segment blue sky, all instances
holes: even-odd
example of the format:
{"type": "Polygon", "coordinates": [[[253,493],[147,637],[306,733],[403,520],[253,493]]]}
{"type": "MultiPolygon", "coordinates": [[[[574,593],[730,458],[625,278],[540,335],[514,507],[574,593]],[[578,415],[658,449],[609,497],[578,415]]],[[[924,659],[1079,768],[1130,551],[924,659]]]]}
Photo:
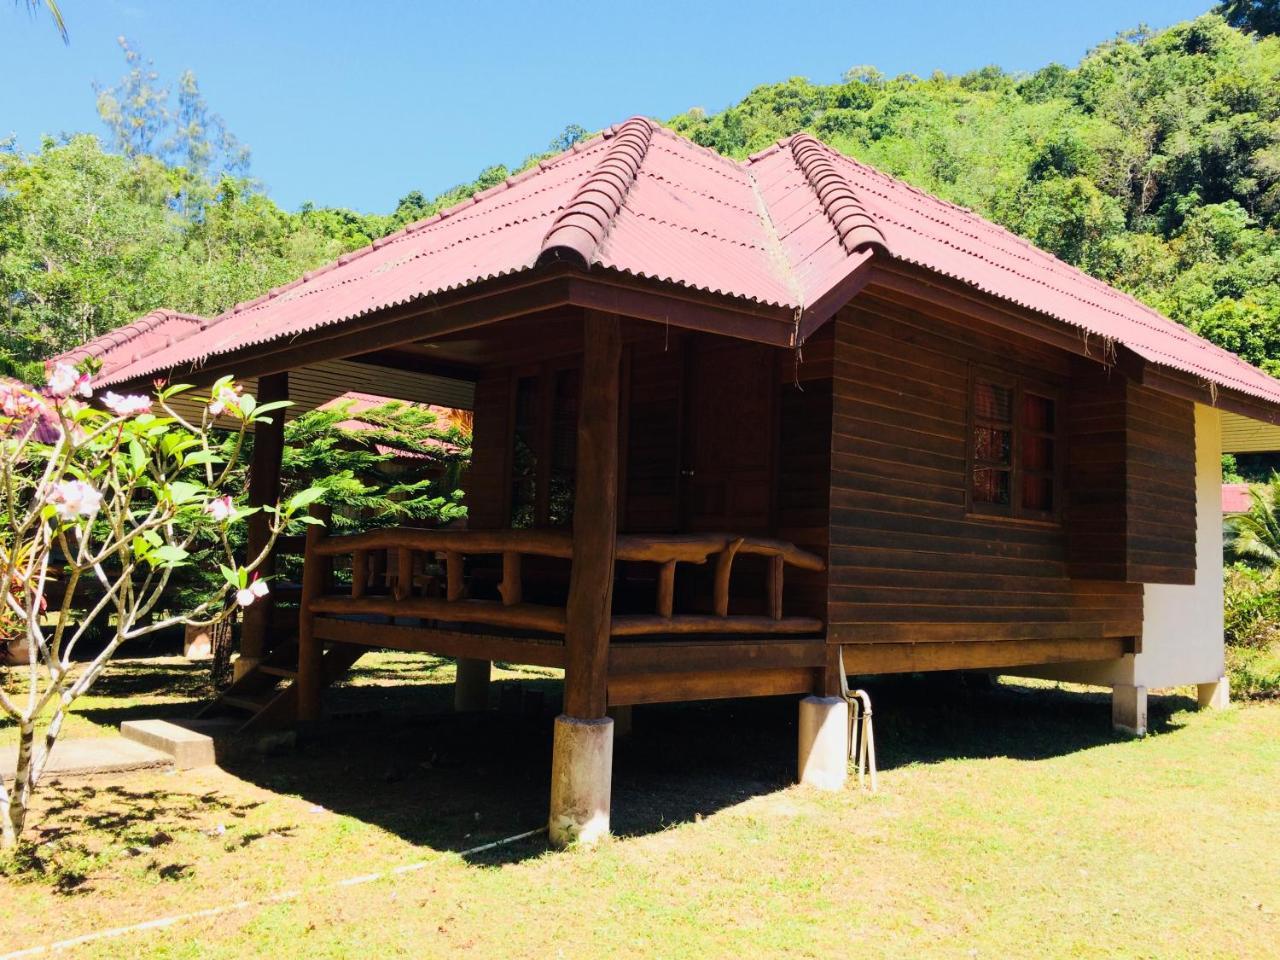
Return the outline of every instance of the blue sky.
{"type": "Polygon", "coordinates": [[[72,37],[65,47],[44,15],[34,18],[0,0],[0,58],[8,78],[0,88],[0,137],[15,133],[22,148],[37,148],[41,134],[102,130],[94,110],[93,82],[112,85],[126,70],[115,38],[126,35],[154,62],[163,79],[194,69],[210,104],[253,151],[252,171],[277,201],[292,209],[305,200],[385,213],[411,188],[434,194],[497,162],[512,164],[542,148],[571,121],[593,130],[636,113],[664,118],[693,106],[720,110],[757,85],[799,75],[831,83],[853,64],[873,64],[886,73],[964,72],[993,62],[1011,70],[1031,70],[1053,60],[1072,64],[1091,46],[1141,22],[1159,28],[1205,11],[1209,0],[1074,0],[1070,3],[1005,0],[845,0],[838,2],[650,0],[628,3],[488,0],[485,4],[356,0],[59,0],[72,37]]]}

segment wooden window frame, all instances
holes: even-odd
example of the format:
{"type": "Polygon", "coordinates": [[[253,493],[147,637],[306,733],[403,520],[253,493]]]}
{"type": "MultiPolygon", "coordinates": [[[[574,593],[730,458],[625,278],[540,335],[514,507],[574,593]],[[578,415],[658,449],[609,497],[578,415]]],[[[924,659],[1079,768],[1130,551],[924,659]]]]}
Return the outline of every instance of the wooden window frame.
{"type": "Polygon", "coordinates": [[[1064,466],[1063,392],[1052,384],[976,364],[970,364],[966,401],[966,450],[965,497],[966,513],[974,517],[1019,522],[1058,525],[1062,523],[1065,473],[1064,466]],[[1011,501],[1006,505],[974,501],[974,471],[984,465],[976,456],[975,433],[980,424],[975,402],[978,382],[990,383],[1011,390],[1010,451],[1009,476],[1011,501]],[[1023,443],[1028,435],[1046,438],[1053,444],[1053,465],[1050,471],[1031,471],[1036,474],[1049,476],[1052,483],[1052,509],[1045,511],[1030,509],[1022,505],[1025,469],[1023,465],[1023,443]],[[1042,397],[1053,402],[1053,430],[1030,430],[1024,423],[1024,400],[1027,395],[1042,397]]]}

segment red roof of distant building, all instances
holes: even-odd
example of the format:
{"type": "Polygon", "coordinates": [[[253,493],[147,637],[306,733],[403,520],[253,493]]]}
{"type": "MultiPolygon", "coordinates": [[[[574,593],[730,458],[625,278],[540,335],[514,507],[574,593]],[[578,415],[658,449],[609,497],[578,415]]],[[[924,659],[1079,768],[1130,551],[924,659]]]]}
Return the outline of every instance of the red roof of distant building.
{"type": "Polygon", "coordinates": [[[1221,489],[1221,505],[1223,514],[1245,513],[1249,511],[1252,505],[1252,498],[1250,494],[1250,485],[1246,483],[1223,483],[1221,489]]]}
{"type": "Polygon", "coordinates": [[[561,260],[791,310],[801,316],[876,255],[911,263],[1127,347],[1142,359],[1269,402],[1280,402],[1280,382],[1133,299],[1053,257],[991,222],[846,157],[805,134],[794,135],[741,163],[728,159],[641,118],[635,118],[475,196],[208,321],[176,314],[153,314],[83,348],[117,355],[104,371],[104,383],[127,381],[360,317],[416,300],[561,260]]]}
{"type": "MultiPolygon", "coordinates": [[[[383,407],[389,404],[401,404],[427,410],[436,416],[435,425],[443,430],[462,425],[458,410],[434,404],[415,403],[356,391],[350,391],[320,405],[317,409],[325,411],[342,408],[343,412],[353,415],[352,419],[341,421],[338,426],[348,431],[361,432],[375,430],[374,425],[365,420],[358,419],[359,414],[378,407],[383,407]]],[[[374,445],[378,453],[407,458],[425,458],[431,455],[420,450],[412,450],[405,446],[378,443],[374,445]]],[[[453,444],[441,439],[429,438],[425,441],[431,449],[440,453],[455,452],[458,448],[453,444]]]]}

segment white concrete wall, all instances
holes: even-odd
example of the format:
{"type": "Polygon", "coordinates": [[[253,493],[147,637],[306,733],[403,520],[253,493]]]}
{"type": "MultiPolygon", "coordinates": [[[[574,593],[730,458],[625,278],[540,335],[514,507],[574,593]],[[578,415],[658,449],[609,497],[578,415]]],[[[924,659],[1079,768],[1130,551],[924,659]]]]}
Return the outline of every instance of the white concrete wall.
{"type": "Polygon", "coordinates": [[[1054,679],[1105,685],[1126,684],[1152,688],[1214,682],[1224,673],[1221,494],[1221,433],[1218,410],[1199,404],[1195,406],[1197,527],[1196,538],[1197,569],[1195,585],[1144,584],[1144,606],[1142,652],[1112,661],[1058,665],[1027,670],[1027,674],[1054,679]]]}

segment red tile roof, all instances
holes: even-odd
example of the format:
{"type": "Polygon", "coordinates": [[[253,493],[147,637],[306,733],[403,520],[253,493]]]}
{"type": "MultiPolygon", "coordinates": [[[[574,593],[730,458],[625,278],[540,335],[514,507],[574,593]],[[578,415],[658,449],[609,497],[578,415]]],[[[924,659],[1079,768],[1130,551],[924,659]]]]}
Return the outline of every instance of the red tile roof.
{"type": "Polygon", "coordinates": [[[433,295],[558,261],[570,261],[595,271],[613,271],[804,313],[876,255],[914,264],[1125,346],[1148,361],[1272,403],[1280,403],[1280,382],[1133,299],[1053,257],[991,222],[846,157],[805,134],[794,135],[741,163],[724,158],[642,118],[634,118],[450,209],[394,233],[209,321],[158,311],[81,349],[109,355],[103,379],[108,383],[135,379],[270,341],[292,337],[433,295]]]}

